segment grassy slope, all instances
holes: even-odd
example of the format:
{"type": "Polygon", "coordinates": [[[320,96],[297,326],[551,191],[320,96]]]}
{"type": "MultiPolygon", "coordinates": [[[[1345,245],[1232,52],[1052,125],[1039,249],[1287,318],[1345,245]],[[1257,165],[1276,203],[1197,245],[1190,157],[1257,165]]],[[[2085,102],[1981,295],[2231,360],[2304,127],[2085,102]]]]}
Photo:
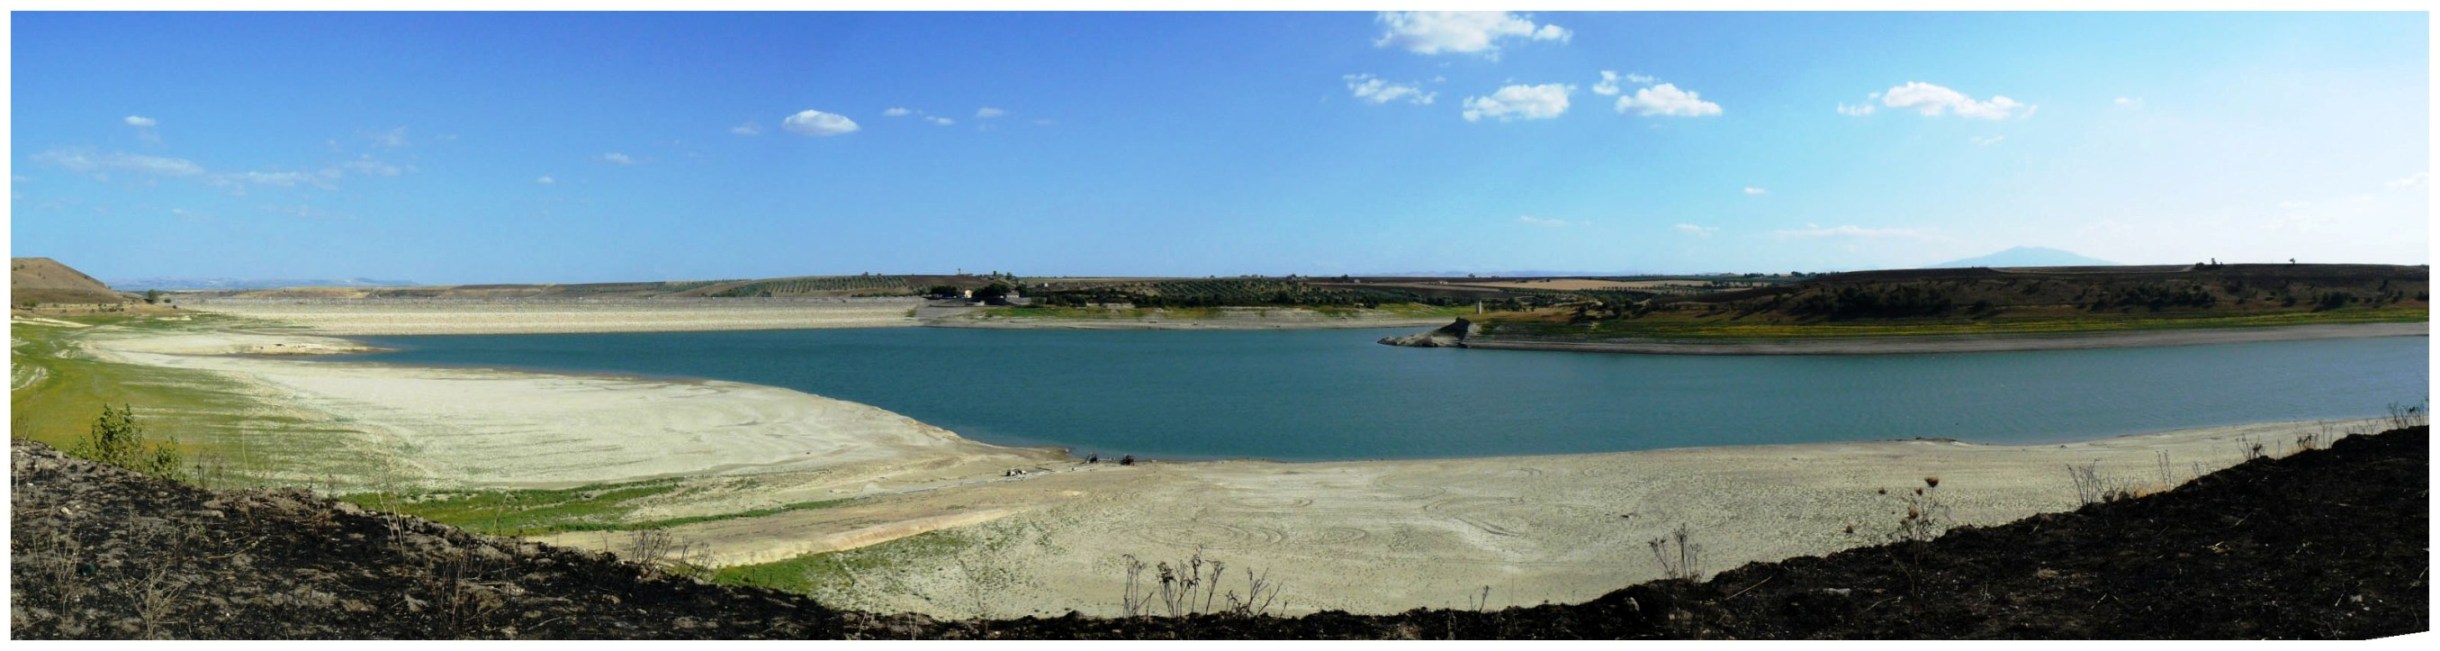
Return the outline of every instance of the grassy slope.
{"type": "Polygon", "coordinates": [[[75,351],[78,339],[111,329],[173,329],[210,327],[216,323],[209,318],[183,322],[136,316],[64,317],[60,319],[94,326],[85,328],[12,323],[12,362],[18,381],[12,383],[12,438],[31,439],[67,449],[86,434],[104,404],[132,406],[139,420],[155,438],[175,437],[189,460],[219,464],[231,470],[230,475],[263,477],[282,474],[282,466],[308,474],[327,474],[335,470],[327,464],[312,464],[312,472],[294,467],[304,457],[327,457],[309,441],[315,434],[330,432],[329,424],[264,408],[236,383],[209,373],[104,362],[75,351]]]}
{"type": "Polygon", "coordinates": [[[133,406],[140,423],[155,440],[175,439],[188,463],[188,480],[210,487],[299,486],[344,493],[348,501],[489,533],[510,534],[661,528],[711,520],[757,516],[833,505],[838,502],[807,502],[732,513],[630,523],[640,500],[671,495],[682,488],[675,481],[612,483],[544,490],[424,491],[403,488],[387,465],[401,450],[381,449],[351,428],[347,419],[299,413],[262,400],[235,381],[207,372],[104,362],[76,351],[81,338],[120,330],[208,330],[260,324],[207,314],[179,322],[156,317],[114,316],[62,317],[58,319],[92,327],[79,328],[19,322],[12,324],[12,438],[35,440],[69,451],[85,435],[104,404],[133,406]]]}

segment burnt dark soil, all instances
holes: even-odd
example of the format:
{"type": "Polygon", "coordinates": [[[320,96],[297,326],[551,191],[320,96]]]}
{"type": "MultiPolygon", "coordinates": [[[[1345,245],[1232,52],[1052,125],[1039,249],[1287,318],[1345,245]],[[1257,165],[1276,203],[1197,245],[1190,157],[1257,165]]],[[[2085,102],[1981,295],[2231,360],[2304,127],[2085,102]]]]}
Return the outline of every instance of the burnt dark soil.
{"type": "Polygon", "coordinates": [[[1382,617],[1329,612],[1300,617],[1058,618],[964,621],[832,611],[804,597],[760,589],[712,586],[602,554],[473,535],[418,519],[377,513],[295,491],[210,492],[65,457],[40,443],[17,442],[12,446],[12,627],[19,638],[1625,638],[2365,638],[2429,630],[2428,429],[2418,427],[2340,440],[2329,449],[2243,463],[2168,492],[1985,528],[1960,528],[1932,541],[1899,543],[1735,568],[1705,582],[1663,581],[1629,587],[1586,603],[1486,611],[1421,609],[1382,617]]]}

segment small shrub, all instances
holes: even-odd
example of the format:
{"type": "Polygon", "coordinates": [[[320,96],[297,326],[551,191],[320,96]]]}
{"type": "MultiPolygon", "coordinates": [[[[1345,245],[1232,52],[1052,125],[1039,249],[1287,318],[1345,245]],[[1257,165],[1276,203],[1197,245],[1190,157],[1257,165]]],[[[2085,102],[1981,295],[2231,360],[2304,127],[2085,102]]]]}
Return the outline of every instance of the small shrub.
{"type": "Polygon", "coordinates": [[[79,439],[70,450],[71,454],[98,462],[129,469],[148,475],[168,479],[180,479],[183,459],[174,438],[165,442],[149,441],[142,425],[135,419],[131,406],[112,407],[104,405],[103,410],[86,436],[79,439]]]}
{"type": "Polygon", "coordinates": [[[654,529],[632,531],[626,546],[618,555],[630,561],[645,565],[652,572],[703,580],[711,577],[708,548],[704,544],[685,541],[665,531],[654,529]]]}

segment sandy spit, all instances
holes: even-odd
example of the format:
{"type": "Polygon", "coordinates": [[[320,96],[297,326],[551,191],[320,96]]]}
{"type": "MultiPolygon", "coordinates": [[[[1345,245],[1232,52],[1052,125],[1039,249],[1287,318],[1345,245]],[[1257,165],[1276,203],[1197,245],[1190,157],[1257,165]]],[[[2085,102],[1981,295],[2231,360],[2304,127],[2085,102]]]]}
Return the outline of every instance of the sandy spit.
{"type": "Polygon", "coordinates": [[[720,381],[670,381],[610,376],[550,374],[484,369],[400,367],[368,363],[320,362],[230,355],[270,351],[342,353],[365,350],[345,340],[295,335],[219,332],[98,337],[85,342],[85,351],[108,361],[212,371],[254,386],[261,397],[310,413],[333,415],[356,440],[350,448],[388,450],[397,476],[356,479],[435,487],[550,487],[663,478],[794,472],[818,474],[831,482],[857,485],[889,478],[903,465],[1011,464],[1056,455],[1048,451],[988,446],[879,408],[772,387],[720,381]]]}
{"type": "Polygon", "coordinates": [[[1496,336],[1469,338],[1461,345],[1465,348],[1692,355],[1850,355],[1912,353],[1945,353],[2115,348],[2400,336],[2429,336],[2430,323],[2369,323],[2237,328],[2227,328],[2046,335],[2024,334],[1774,340],[1725,342],[1647,339],[1612,339],[1579,341],[1500,338],[1496,336]]]}

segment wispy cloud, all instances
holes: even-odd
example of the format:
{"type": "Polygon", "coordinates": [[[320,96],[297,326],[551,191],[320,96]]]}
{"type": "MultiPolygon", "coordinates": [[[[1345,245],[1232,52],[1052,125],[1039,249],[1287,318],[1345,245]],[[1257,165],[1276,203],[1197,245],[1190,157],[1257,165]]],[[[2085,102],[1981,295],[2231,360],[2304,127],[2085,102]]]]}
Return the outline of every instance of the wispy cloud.
{"type": "Polygon", "coordinates": [[[128,125],[139,128],[151,128],[157,126],[157,121],[153,118],[134,115],[130,115],[123,118],[123,122],[128,125]]]}
{"type": "Polygon", "coordinates": [[[255,185],[282,187],[292,187],[302,184],[312,184],[327,187],[326,178],[312,173],[292,171],[273,172],[259,171],[245,171],[214,175],[213,182],[217,184],[230,184],[239,183],[255,185]]]}
{"type": "Polygon", "coordinates": [[[1502,12],[1380,12],[1375,20],[1386,29],[1374,42],[1376,47],[1398,47],[1417,54],[1478,53],[1496,57],[1500,41],[1512,39],[1565,42],[1572,38],[1572,32],[1556,25],[1535,23],[1528,17],[1502,12]]]}
{"type": "Polygon", "coordinates": [[[535,181],[535,183],[545,185],[551,185],[556,184],[556,180],[551,176],[547,175],[539,176],[535,181]]]}
{"type": "Polygon", "coordinates": [[[782,127],[791,132],[808,136],[825,137],[852,133],[860,129],[859,125],[845,116],[811,109],[807,109],[785,118],[782,123],[782,127]]]}
{"type": "Polygon", "coordinates": [[[390,148],[397,148],[409,146],[408,129],[403,126],[387,130],[366,135],[377,145],[390,148]]]}
{"type": "Polygon", "coordinates": [[[601,159],[607,162],[622,165],[631,165],[637,162],[633,157],[619,152],[609,152],[601,156],[601,159]]]}
{"type": "Polygon", "coordinates": [[[1994,120],[2030,115],[2036,108],[2004,96],[1994,96],[1988,100],[1977,100],[1958,91],[1934,84],[1912,81],[1883,92],[1881,98],[1883,105],[1895,109],[1911,109],[1925,116],[1940,116],[1952,112],[1961,117],[1994,120]]]}
{"type": "Polygon", "coordinates": [[[1913,229],[1895,228],[1868,228],[1851,225],[1843,225],[1827,228],[1809,223],[1805,229],[1791,229],[1774,231],[1774,236],[1783,239],[1806,238],[1851,238],[1872,239],[1895,238],[1924,239],[1926,235],[1913,229]]]}
{"type": "Polygon", "coordinates": [[[1582,223],[1559,219],[1545,218],[1530,216],[1518,216],[1517,223],[1539,227],[1558,228],[1579,225],[1582,223]]]}
{"type": "Polygon", "coordinates": [[[1989,136],[1978,136],[1969,138],[1970,144],[1977,146],[1987,146],[1999,143],[2005,139],[2005,135],[1991,135],[1989,136]]]}
{"type": "Polygon", "coordinates": [[[1369,74],[1350,74],[1343,76],[1352,95],[1371,104],[1379,105],[1403,99],[1411,104],[1428,105],[1434,102],[1438,93],[1422,91],[1420,84],[1412,83],[1400,84],[1381,79],[1369,74]]]}
{"type": "Polygon", "coordinates": [[[401,168],[378,160],[368,155],[360,155],[358,159],[344,163],[341,166],[348,170],[364,176],[375,176],[392,177],[399,176],[402,172],[401,168]]]}
{"type": "Polygon", "coordinates": [[[1704,117],[1721,115],[1722,110],[1718,104],[1700,99],[1699,93],[1680,89],[1673,85],[1666,83],[1640,89],[1631,95],[1619,97],[1614,107],[1621,115],[1633,109],[1640,116],[1704,117]]]}
{"type": "Polygon", "coordinates": [[[1748,196],[1761,196],[1767,194],[1768,190],[1761,187],[1747,186],[1742,189],[1742,193],[1748,196]]]}
{"type": "Polygon", "coordinates": [[[1463,104],[1462,117],[1470,123],[1489,117],[1500,121],[1546,119],[1558,117],[1567,110],[1574,86],[1559,84],[1511,85],[1502,88],[1489,97],[1468,97],[1463,104]]]}
{"type": "Polygon", "coordinates": [[[2129,97],[2117,97],[2112,101],[2115,106],[2130,108],[2142,108],[2145,102],[2143,98],[2129,97]]]}
{"type": "Polygon", "coordinates": [[[758,136],[764,132],[757,122],[749,121],[733,127],[728,130],[731,134],[742,136],[758,136]]]}
{"type": "Polygon", "coordinates": [[[1718,231],[1719,227],[1709,227],[1686,223],[1680,223],[1673,226],[1673,230],[1679,233],[1700,238],[1707,238],[1718,231]]]}
{"type": "Polygon", "coordinates": [[[986,106],[978,109],[974,115],[975,119],[991,119],[1001,117],[1007,114],[1005,110],[998,108],[986,106]]]}
{"type": "Polygon", "coordinates": [[[35,155],[33,161],[54,165],[78,173],[90,173],[117,170],[172,176],[197,176],[207,172],[204,167],[190,160],[114,152],[99,154],[79,149],[51,149],[35,155]]]}
{"type": "Polygon", "coordinates": [[[910,115],[915,112],[910,109],[899,107],[892,107],[883,111],[882,115],[886,117],[902,117],[910,115]]]}
{"type": "Polygon", "coordinates": [[[1836,109],[1839,114],[1851,116],[1867,116],[1871,115],[1875,112],[1876,108],[1872,105],[1868,103],[1859,105],[1849,105],[1842,103],[1836,105],[1836,109]]]}
{"type": "Polygon", "coordinates": [[[955,120],[950,118],[935,116],[926,116],[921,118],[936,125],[945,126],[950,126],[955,124],[955,120]]]}
{"type": "Polygon", "coordinates": [[[2386,183],[2386,187],[2393,189],[2420,187],[2428,182],[2428,171],[2423,171],[2407,177],[2393,180],[2386,183]]]}

